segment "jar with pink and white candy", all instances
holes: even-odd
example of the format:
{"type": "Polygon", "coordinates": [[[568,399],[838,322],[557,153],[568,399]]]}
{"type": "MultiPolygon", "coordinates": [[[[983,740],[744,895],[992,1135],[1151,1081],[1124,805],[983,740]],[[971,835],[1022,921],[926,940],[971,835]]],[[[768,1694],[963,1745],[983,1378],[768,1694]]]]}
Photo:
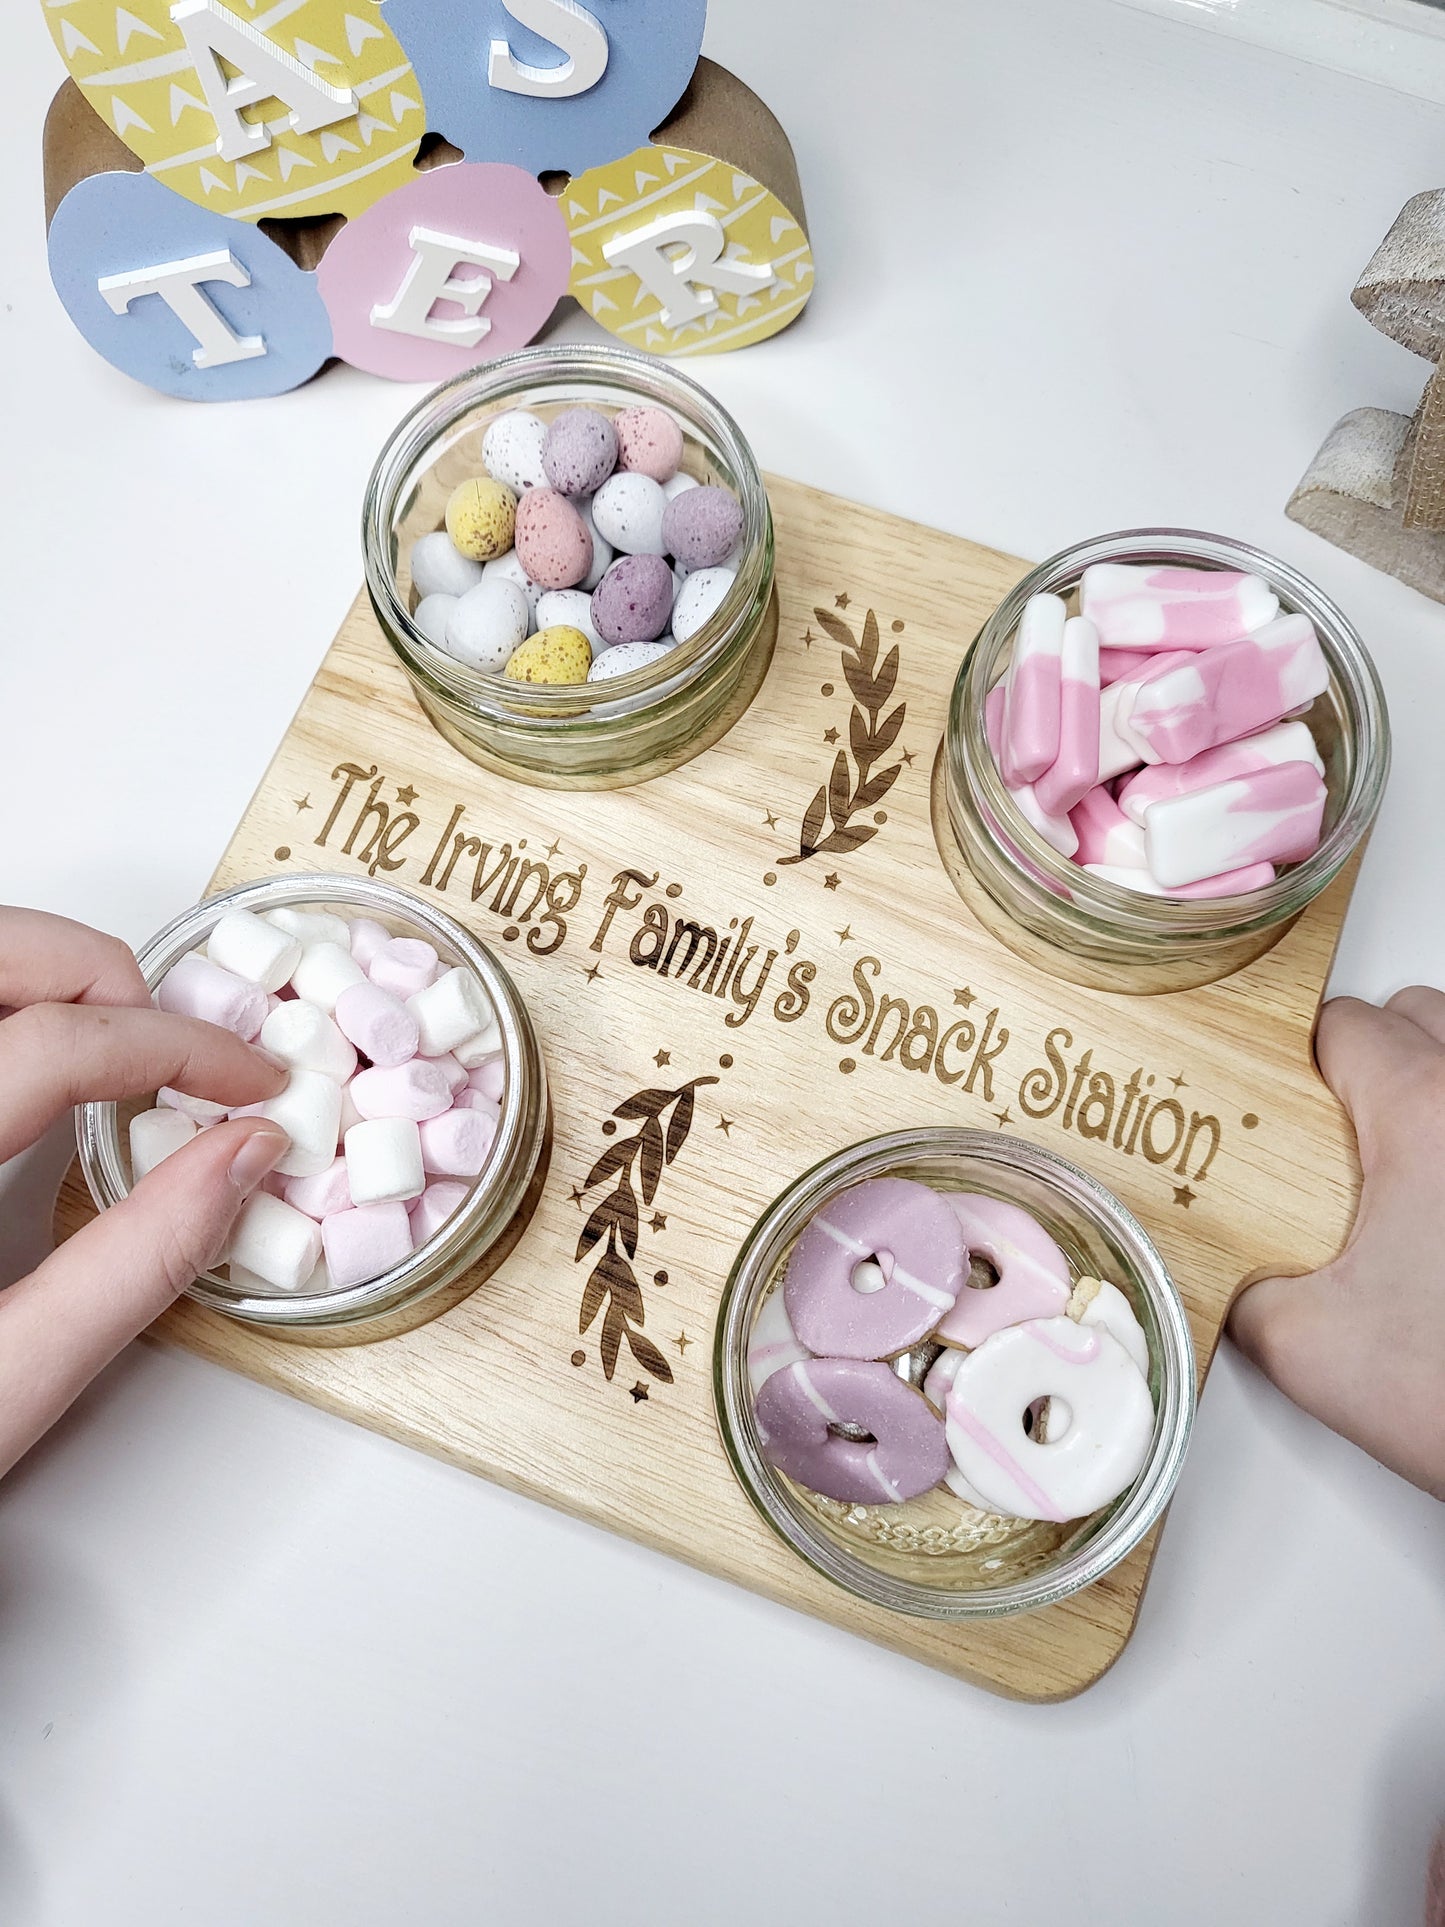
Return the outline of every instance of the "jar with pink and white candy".
{"type": "Polygon", "coordinates": [[[1053,1604],[1101,1578],[1137,1546],[1162,1514],[1183,1464],[1195,1406],[1195,1363],[1186,1313],[1157,1248],[1126,1207],[1074,1164],[1016,1138],[955,1127],[932,1127],[871,1138],[834,1154],[790,1184],[751,1230],[723,1292],[714,1351],[714,1397],[722,1440],[741,1484],[764,1519],[810,1566],[869,1603],[935,1620],[993,1617],[1053,1604]]]}
{"type": "Polygon", "coordinates": [[[485,767],[542,787],[592,789],[631,785],[673,769],[716,741],[746,710],[768,669],[777,629],[772,519],[759,467],[737,423],[703,388],[669,365],[615,347],[562,345],[510,355],[437,388],[399,424],[377,460],[362,509],[365,574],[373,612],[431,721],[448,740],[485,767]]]}
{"type": "MultiPolygon", "coordinates": [[[[542,1053],[527,1010],[506,971],[490,950],[454,920],[388,882],[317,875],[275,877],[226,890],[179,916],[138,952],[139,966],[160,1007],[225,1025],[284,1063],[291,1073],[284,1092],[258,1109],[282,1124],[292,1139],[288,1155],[243,1208],[223,1255],[187,1294],[205,1306],[286,1337],[333,1344],[370,1341],[412,1328],[454,1305],[481,1284],[521,1236],[539,1197],[550,1146],[550,1112],[542,1053]]],[[[82,1169],[100,1208],[120,1202],[143,1173],[226,1112],[194,1095],[164,1089],[147,1100],[84,1105],[76,1120],[82,1169]]]]}
{"type": "Polygon", "coordinates": [[[1292,566],[1226,537],[1166,529],[1121,532],[1079,544],[1035,568],[1006,598],[971,645],[955,684],[933,803],[938,844],[957,890],[1002,942],[1056,976],[1103,989],[1145,993],[1187,988],[1221,979],[1268,950],[1358,852],[1376,815],[1389,768],[1389,725],[1379,677],[1357,633],[1335,604],[1292,566]]]}

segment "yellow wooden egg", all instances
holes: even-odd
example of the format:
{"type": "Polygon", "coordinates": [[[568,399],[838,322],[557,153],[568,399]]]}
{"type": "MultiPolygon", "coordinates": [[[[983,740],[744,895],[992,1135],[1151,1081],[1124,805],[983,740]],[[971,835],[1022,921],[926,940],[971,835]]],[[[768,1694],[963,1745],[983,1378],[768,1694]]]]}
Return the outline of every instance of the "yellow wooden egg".
{"type": "Polygon", "coordinates": [[[447,530],[456,548],[465,556],[475,561],[484,562],[504,556],[513,546],[516,516],[517,498],[511,489],[503,483],[483,477],[462,482],[448,499],[445,518],[447,530]]]}
{"type": "Polygon", "coordinates": [[[415,178],[413,160],[428,122],[420,88],[405,52],[375,0],[287,0],[264,11],[219,0],[130,0],[127,7],[105,0],[50,0],[45,17],[70,73],[98,114],[164,185],[201,206],[248,221],[327,214],[359,215],[383,195],[415,178]]]}
{"type": "Polygon", "coordinates": [[[519,646],[506,666],[505,675],[509,679],[531,683],[565,685],[578,684],[586,682],[592,659],[591,645],[582,631],[567,625],[558,625],[539,632],[519,646]]]}

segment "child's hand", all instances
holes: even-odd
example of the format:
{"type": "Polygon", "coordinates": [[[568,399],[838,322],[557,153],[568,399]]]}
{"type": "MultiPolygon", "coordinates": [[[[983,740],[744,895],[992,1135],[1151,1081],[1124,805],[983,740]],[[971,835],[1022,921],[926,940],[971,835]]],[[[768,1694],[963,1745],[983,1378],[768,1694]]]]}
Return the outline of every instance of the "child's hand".
{"type": "MultiPolygon", "coordinates": [[[[99,1217],[0,1297],[0,1475],[10,1467],[120,1348],[159,1315],[219,1255],[237,1210],[287,1150],[289,1140],[276,1124],[253,1119],[222,1123],[205,1131],[141,1180],[128,1200],[99,1217]]],[[[170,1086],[230,1107],[263,1101],[283,1088],[285,1073],[224,1029],[155,1011],[133,956],[119,941],[58,917],[0,907],[0,1162],[26,1148],[71,1106],[88,1099],[123,1099],[170,1086]]]]}
{"type": "Polygon", "coordinates": [[[1354,1119],[1365,1183],[1349,1246],[1335,1262],[1307,1278],[1263,1280],[1242,1294],[1231,1311],[1230,1332],[1243,1349],[1291,1399],[1405,1478],[1445,1499],[1445,993],[1414,986],[1399,993],[1382,1010],[1352,999],[1335,1000],[1322,1013],[1316,1047],[1321,1070],[1354,1119]]]}

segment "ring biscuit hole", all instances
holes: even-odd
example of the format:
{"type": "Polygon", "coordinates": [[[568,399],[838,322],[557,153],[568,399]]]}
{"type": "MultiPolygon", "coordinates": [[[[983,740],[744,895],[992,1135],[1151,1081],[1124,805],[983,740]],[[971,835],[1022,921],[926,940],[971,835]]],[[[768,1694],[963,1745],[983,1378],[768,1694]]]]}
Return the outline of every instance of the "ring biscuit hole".
{"type": "Polygon", "coordinates": [[[1037,1443],[1044,1444],[1056,1443],[1066,1434],[1072,1423],[1072,1410],[1065,1400],[1056,1396],[1045,1396],[1034,1400],[1025,1410],[1022,1421],[1024,1433],[1037,1443]]]}
{"type": "Polygon", "coordinates": [[[849,1442],[874,1446],[877,1442],[876,1436],[862,1426],[846,1421],[835,1421],[828,1424],[826,1429],[830,1436],[849,1442]]]}
{"type": "Polygon", "coordinates": [[[886,1252],[878,1252],[854,1265],[850,1277],[853,1289],[860,1294],[871,1294],[885,1288],[890,1281],[894,1261],[891,1254],[886,1252]]]}
{"type": "Polygon", "coordinates": [[[987,1290],[996,1287],[999,1282],[1000,1274],[996,1266],[989,1260],[980,1254],[976,1254],[971,1257],[969,1273],[965,1281],[966,1288],[977,1290],[987,1290]]]}

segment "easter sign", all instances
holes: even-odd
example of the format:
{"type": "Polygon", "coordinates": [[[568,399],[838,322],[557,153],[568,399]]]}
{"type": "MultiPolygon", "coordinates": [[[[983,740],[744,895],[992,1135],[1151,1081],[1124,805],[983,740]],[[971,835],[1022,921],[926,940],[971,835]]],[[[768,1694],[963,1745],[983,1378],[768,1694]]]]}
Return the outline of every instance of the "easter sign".
{"type": "Polygon", "coordinates": [[[92,347],[128,375],[169,395],[212,401],[285,393],[334,359],[398,380],[435,382],[527,344],[569,295],[623,342],[663,354],[715,352],[763,340],[796,318],[812,293],[813,267],[796,167],[783,129],[740,80],[699,56],[707,0],[389,0],[131,0],[45,0],[45,18],[70,75],[46,119],[45,164],[50,273],[68,315],[92,347]]]}

